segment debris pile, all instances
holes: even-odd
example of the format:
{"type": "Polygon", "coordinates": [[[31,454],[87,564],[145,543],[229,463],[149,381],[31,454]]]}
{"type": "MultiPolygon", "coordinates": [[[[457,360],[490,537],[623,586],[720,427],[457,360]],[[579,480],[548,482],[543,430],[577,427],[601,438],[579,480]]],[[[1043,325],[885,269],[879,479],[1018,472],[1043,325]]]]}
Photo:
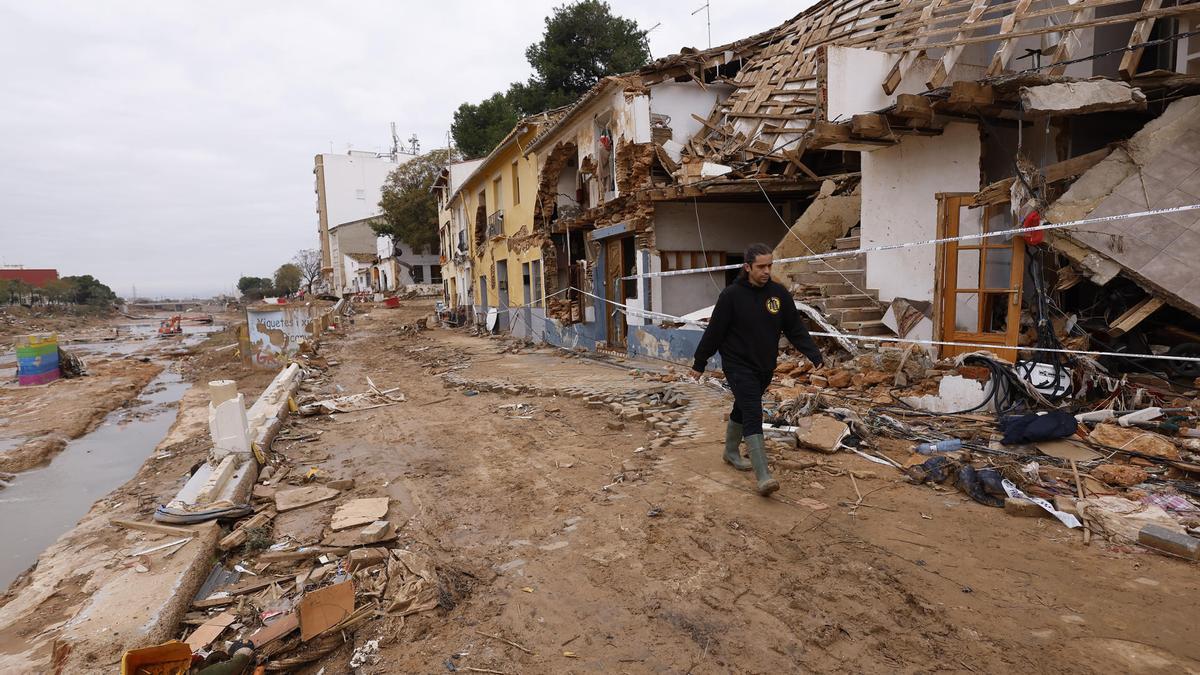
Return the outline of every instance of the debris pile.
{"type": "Polygon", "coordinates": [[[1200,560],[1200,393],[1190,388],[1169,387],[1147,388],[1141,379],[1111,377],[1093,361],[1079,360],[1069,368],[1073,394],[1049,399],[1014,366],[985,352],[933,362],[923,350],[885,347],[821,369],[786,355],[781,359],[764,405],[769,424],[766,433],[778,454],[776,462],[785,471],[798,465],[791,451],[850,452],[900,473],[913,484],[952,486],[979,503],[1016,515],[1055,517],[1068,527],[1083,529],[1087,541],[1094,534],[1116,545],[1140,544],[1169,555],[1200,560]],[[1099,373],[1107,380],[1104,388],[1086,386],[1099,373]]]}

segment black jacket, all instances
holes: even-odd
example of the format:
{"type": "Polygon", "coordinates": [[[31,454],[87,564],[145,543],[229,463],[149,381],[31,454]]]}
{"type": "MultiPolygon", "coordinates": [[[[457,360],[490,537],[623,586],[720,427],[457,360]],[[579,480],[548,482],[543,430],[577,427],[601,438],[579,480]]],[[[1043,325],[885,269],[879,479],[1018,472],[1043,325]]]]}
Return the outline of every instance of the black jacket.
{"type": "Polygon", "coordinates": [[[718,351],[726,368],[738,368],[749,369],[762,374],[773,373],[777,362],[779,338],[781,331],[796,348],[818,367],[822,362],[822,355],[805,328],[792,298],[783,285],[772,280],[761,287],[754,287],[744,275],[721,292],[708,325],[695,352],[693,370],[703,372],[710,357],[718,351]]]}

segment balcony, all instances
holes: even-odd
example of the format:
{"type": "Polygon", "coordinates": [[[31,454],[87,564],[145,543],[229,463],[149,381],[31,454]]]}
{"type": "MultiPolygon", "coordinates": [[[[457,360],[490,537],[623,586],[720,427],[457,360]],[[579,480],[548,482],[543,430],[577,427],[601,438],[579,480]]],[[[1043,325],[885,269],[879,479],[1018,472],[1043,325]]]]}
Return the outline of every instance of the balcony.
{"type": "Polygon", "coordinates": [[[486,238],[491,239],[498,238],[503,236],[503,232],[504,214],[503,210],[497,210],[488,216],[486,222],[486,238]]]}

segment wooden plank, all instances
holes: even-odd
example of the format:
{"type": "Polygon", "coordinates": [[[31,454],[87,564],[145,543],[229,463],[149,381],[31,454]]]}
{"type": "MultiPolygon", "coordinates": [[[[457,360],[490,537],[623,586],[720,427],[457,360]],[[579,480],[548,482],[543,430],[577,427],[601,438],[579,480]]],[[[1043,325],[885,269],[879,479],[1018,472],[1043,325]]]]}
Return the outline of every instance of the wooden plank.
{"type": "MultiPolygon", "coordinates": [[[[1055,64],[1049,71],[1049,75],[1056,77],[1062,75],[1068,66],[1061,62],[1070,60],[1081,43],[1074,29],[1068,29],[1061,34],[1059,42],[1054,53],[1051,58],[1051,63],[1055,64]]],[[[1081,7],[1073,12],[1068,24],[1073,25],[1091,18],[1095,10],[1090,7],[1081,7]]],[[[1084,5],[1083,0],[1067,0],[1069,6],[1084,5]]]]}
{"type": "Polygon", "coordinates": [[[230,604],[237,600],[237,596],[263,589],[273,584],[294,581],[294,576],[289,575],[285,576],[260,577],[225,588],[219,589],[214,593],[224,593],[224,597],[209,597],[192,603],[192,607],[200,609],[230,604]]]}
{"type": "MultiPolygon", "coordinates": [[[[1099,18],[1083,21],[1070,25],[1069,28],[1078,29],[1123,24],[1150,18],[1160,18],[1195,13],[1196,9],[1195,4],[1162,8],[1149,12],[1133,12],[1116,16],[1099,18]]],[[[991,42],[1000,39],[995,35],[983,35],[925,45],[929,49],[938,48],[947,49],[951,47],[991,42]]],[[[1038,27],[1038,28],[1019,30],[1005,37],[1016,38],[1042,35],[1056,31],[1054,27],[1038,27]]],[[[1063,13],[1065,9],[1060,9],[1029,13],[1026,17],[1027,21],[1038,17],[1063,13]]],[[[1119,3],[1112,0],[1085,0],[1091,8],[1119,3]]],[[[1000,20],[989,22],[979,22],[974,27],[975,31],[991,25],[998,25],[1000,20]]],[[[880,50],[894,53],[902,53],[906,48],[891,48],[880,50]]],[[[1064,27],[1059,25],[1057,31],[1061,32],[1064,27]]],[[[940,34],[948,31],[933,31],[940,34]]]]}
{"type": "Polygon", "coordinates": [[[1149,296],[1126,312],[1110,324],[1108,333],[1113,336],[1119,336],[1127,333],[1165,304],[1163,300],[1155,296],[1149,296]]]}
{"type": "Polygon", "coordinates": [[[854,136],[876,139],[893,138],[887,119],[882,115],[874,113],[863,114],[853,115],[851,121],[851,131],[854,136]]]}
{"type": "MultiPolygon", "coordinates": [[[[926,84],[931,89],[939,87],[945,82],[965,48],[965,46],[956,45],[948,48],[926,84]]],[[[966,37],[975,27],[971,24],[975,24],[986,9],[988,0],[974,0],[968,15],[964,20],[959,31],[956,35],[956,40],[966,37]]]]}
{"type": "MultiPolygon", "coordinates": [[[[1123,56],[1118,70],[1123,78],[1130,79],[1136,72],[1138,64],[1145,48],[1137,48],[1128,50],[1123,56]]],[[[1129,47],[1146,42],[1150,36],[1155,22],[1155,18],[1143,18],[1136,23],[1132,30],[1128,45],[1129,47]]],[[[1160,9],[1163,0],[1144,0],[1142,9],[1144,13],[1160,9]]]]}
{"type": "Polygon", "coordinates": [[[271,521],[276,515],[271,509],[257,514],[239,524],[232,532],[221,539],[218,543],[218,549],[222,551],[226,551],[243,544],[247,541],[250,529],[263,527],[271,521]]]}
{"type": "MultiPolygon", "coordinates": [[[[912,66],[924,50],[921,45],[928,39],[925,35],[920,35],[916,44],[902,54],[901,57],[888,73],[882,85],[886,94],[890,95],[899,87],[903,76],[912,66]]],[[[944,0],[933,0],[923,9],[920,20],[922,26],[932,18],[933,14],[944,0]]]]}
{"type": "MultiPolygon", "coordinates": [[[[1005,38],[1001,42],[993,56],[992,60],[986,73],[989,77],[1001,74],[1006,69],[1008,61],[1016,44],[1016,40],[1009,38],[1005,38]]],[[[1006,35],[1016,30],[1031,5],[1032,0],[1020,0],[1012,14],[1005,17],[1000,31],[1001,35],[1006,35]]]]}

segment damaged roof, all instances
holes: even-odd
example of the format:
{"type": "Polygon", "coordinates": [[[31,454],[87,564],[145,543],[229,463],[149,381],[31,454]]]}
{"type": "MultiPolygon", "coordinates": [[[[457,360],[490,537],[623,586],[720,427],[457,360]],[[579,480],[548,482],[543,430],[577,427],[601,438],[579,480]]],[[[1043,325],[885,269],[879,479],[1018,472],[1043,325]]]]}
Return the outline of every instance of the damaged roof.
{"type": "Polygon", "coordinates": [[[620,87],[627,91],[641,91],[650,86],[672,79],[686,78],[704,84],[727,79],[719,75],[706,79],[705,71],[733,63],[741,64],[758,52],[780,28],[776,27],[730,43],[702,50],[691,48],[682,48],[678,53],[659,58],[636,70],[625,73],[603,77],[577,100],[564,108],[562,116],[552,124],[543,128],[526,149],[526,155],[540,148],[560,129],[575,119],[588,104],[606,93],[620,87]]]}
{"type": "Polygon", "coordinates": [[[534,114],[521,119],[514,126],[486,157],[476,160],[468,160],[468,162],[479,162],[468,175],[463,177],[458,186],[452,186],[453,190],[449,198],[450,202],[454,200],[473,175],[487,167],[496,156],[514,143],[522,129],[532,124],[551,126],[558,122],[572,106],[568,105],[534,114]]]}
{"type": "MultiPolygon", "coordinates": [[[[705,127],[689,142],[686,153],[719,162],[771,160],[784,161],[803,148],[803,133],[823,116],[823,49],[830,46],[865,48],[899,56],[883,82],[863,82],[866,87],[880,86],[889,95],[903,84],[912,92],[949,85],[949,75],[968,46],[988,44],[991,55],[988,67],[977,67],[979,77],[1000,75],[1009,69],[1019,38],[1056,35],[1057,48],[1045,59],[1049,75],[1061,75],[1082,44],[1073,31],[1083,28],[1132,24],[1128,45],[1145,43],[1156,18],[1197,12],[1195,2],[1188,0],[1175,7],[1160,7],[1157,2],[1129,3],[1118,0],[1089,0],[1067,3],[1044,0],[990,3],[986,0],[823,0],[783,25],[730,81],[737,89],[716,106],[705,127]],[[1096,9],[1110,6],[1112,15],[1096,18],[1096,9]]],[[[1120,71],[1132,74],[1142,49],[1124,51],[1120,71]]]]}
{"type": "MultiPolygon", "coordinates": [[[[1200,95],[1173,102],[1161,115],[1085,173],[1049,209],[1045,217],[1051,222],[1066,222],[1077,219],[1119,215],[1200,204],[1200,95]]],[[[1197,262],[1200,258],[1200,209],[1089,224],[1085,227],[1062,230],[1049,241],[1090,272],[1101,285],[1120,272],[1136,280],[1143,288],[1194,315],[1200,315],[1200,277],[1197,273],[1197,262]]]]}

